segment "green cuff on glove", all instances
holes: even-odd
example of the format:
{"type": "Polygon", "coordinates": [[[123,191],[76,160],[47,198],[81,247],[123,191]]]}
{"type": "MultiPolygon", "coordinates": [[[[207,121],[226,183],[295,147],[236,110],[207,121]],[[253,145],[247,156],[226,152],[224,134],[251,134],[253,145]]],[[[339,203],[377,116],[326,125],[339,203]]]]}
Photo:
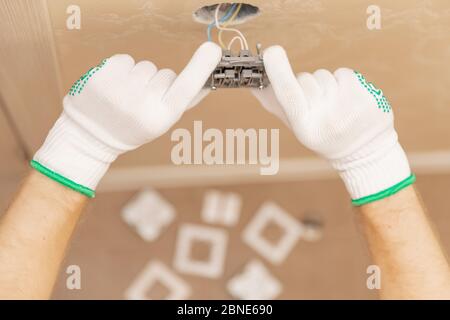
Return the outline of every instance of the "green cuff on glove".
{"type": "Polygon", "coordinates": [[[95,191],[79,184],[71,180],[66,178],[42,165],[38,162],[32,159],[30,162],[31,167],[35,169],[39,172],[53,180],[71,189],[89,197],[90,198],[95,198],[95,191]]]}
{"type": "Polygon", "coordinates": [[[412,184],[416,181],[416,177],[413,173],[409,177],[389,188],[372,195],[371,195],[357,199],[352,200],[352,204],[355,206],[359,206],[379,200],[390,196],[394,194],[408,186],[412,184]]]}

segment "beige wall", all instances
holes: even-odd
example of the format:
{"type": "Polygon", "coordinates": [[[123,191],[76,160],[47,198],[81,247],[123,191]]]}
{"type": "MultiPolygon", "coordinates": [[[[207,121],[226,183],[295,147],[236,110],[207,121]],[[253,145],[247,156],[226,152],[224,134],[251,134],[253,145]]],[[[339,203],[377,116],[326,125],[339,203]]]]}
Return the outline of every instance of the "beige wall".
{"type": "MultiPolygon", "coordinates": [[[[81,74],[104,58],[117,53],[130,53],[136,60],[149,59],[158,65],[180,71],[196,47],[206,39],[205,26],[192,21],[192,12],[199,7],[216,1],[116,0],[3,0],[5,5],[0,6],[0,17],[4,27],[0,31],[0,91],[2,107],[0,114],[0,210],[5,206],[27,167],[27,159],[39,146],[61,109],[60,97],[81,74]],[[74,2],[81,7],[82,30],[66,30],[66,7],[74,2]]],[[[341,66],[352,67],[364,73],[368,79],[383,89],[395,109],[397,127],[404,148],[411,153],[450,151],[450,7],[447,0],[377,0],[382,10],[382,30],[369,31],[366,26],[366,8],[372,1],[350,0],[342,1],[306,0],[262,1],[248,0],[262,10],[260,16],[240,26],[252,46],[259,42],[265,47],[274,44],[284,45],[296,72],[326,68],[333,70],[341,66]]],[[[298,219],[308,212],[319,213],[325,220],[325,236],[323,241],[311,244],[300,243],[282,267],[270,269],[286,286],[281,298],[373,298],[374,294],[365,289],[365,268],[369,262],[366,251],[354,226],[352,213],[343,185],[336,179],[318,181],[315,174],[306,182],[273,183],[233,186],[242,176],[220,171],[222,182],[228,177],[231,185],[223,189],[239,192],[244,198],[245,205],[241,223],[230,232],[232,239],[224,277],[214,283],[197,277],[185,277],[196,290],[193,298],[229,298],[224,289],[226,280],[240,271],[245,261],[256,254],[239,242],[240,232],[256,209],[264,200],[273,199],[298,219]],[[211,288],[210,295],[204,295],[204,286],[211,288]]],[[[131,196],[132,192],[103,193],[92,204],[79,230],[63,267],[55,298],[122,298],[124,289],[149,259],[156,257],[171,265],[177,226],[184,222],[199,222],[199,212],[205,187],[161,189],[163,195],[176,206],[180,218],[158,242],[148,245],[141,240],[119,219],[120,209],[131,196]],[[83,272],[83,291],[66,291],[64,267],[72,263],[81,265],[83,272]]],[[[281,128],[280,152],[283,158],[303,159],[312,156],[279,121],[264,111],[247,90],[220,90],[210,95],[196,108],[186,113],[176,127],[192,128],[192,120],[203,120],[204,127],[227,128],[281,128]]],[[[445,247],[450,248],[449,206],[447,202],[450,179],[448,175],[439,174],[432,176],[419,176],[418,185],[443,238],[445,247]]],[[[166,134],[152,143],[120,158],[113,169],[169,164],[172,144],[166,134]]],[[[187,185],[198,178],[194,173],[183,180],[187,185]]],[[[119,180],[115,182],[116,188],[126,186],[119,180]]],[[[421,162],[433,165],[429,157],[421,162]]]]}
{"type": "MultiPolygon", "coordinates": [[[[252,47],[259,41],[266,47],[275,43],[285,47],[296,72],[313,71],[319,68],[335,69],[341,66],[348,66],[363,72],[368,79],[384,90],[395,109],[397,127],[403,144],[408,151],[425,151],[450,148],[450,128],[448,121],[450,114],[450,54],[448,45],[450,41],[450,7],[447,0],[422,1],[416,0],[390,1],[386,0],[376,1],[382,9],[382,30],[369,31],[366,26],[366,7],[373,2],[356,0],[340,1],[247,1],[261,8],[261,15],[241,26],[252,47]]],[[[192,21],[192,12],[204,4],[212,4],[216,1],[142,1],[93,1],[83,0],[77,1],[82,13],[82,26],[80,31],[68,31],[65,26],[65,8],[73,2],[69,0],[48,0],[62,75],[63,87],[66,91],[80,74],[103,58],[119,52],[130,53],[136,60],[147,59],[153,60],[159,67],[170,67],[179,72],[197,46],[206,39],[205,26],[192,21]]],[[[229,128],[240,127],[282,127],[280,151],[283,157],[297,157],[311,154],[296,143],[292,135],[280,122],[264,112],[247,90],[239,90],[231,93],[223,91],[213,93],[198,107],[186,114],[177,126],[191,128],[193,119],[203,119],[205,127],[229,128]]],[[[119,160],[119,165],[165,164],[169,162],[171,144],[168,134],[153,143],[125,156],[119,160]]]]}

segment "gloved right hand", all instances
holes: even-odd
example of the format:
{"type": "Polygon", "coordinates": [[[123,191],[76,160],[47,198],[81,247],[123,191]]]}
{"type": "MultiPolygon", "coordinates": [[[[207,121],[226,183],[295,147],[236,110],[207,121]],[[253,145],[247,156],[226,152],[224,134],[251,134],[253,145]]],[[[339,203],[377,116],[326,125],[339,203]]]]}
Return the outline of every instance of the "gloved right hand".
{"type": "Polygon", "coordinates": [[[293,131],[299,141],[328,160],[335,169],[337,169],[351,196],[354,205],[360,205],[384,198],[415,182],[415,176],[411,174],[407,158],[399,142],[394,126],[392,109],[382,91],[366,81],[360,73],[346,68],[341,68],[332,73],[322,69],[312,73],[301,73],[296,77],[293,72],[285,52],[280,46],[274,46],[265,50],[263,57],[265,68],[271,85],[263,90],[251,90],[266,109],[281,118],[293,131]]]}
{"type": "Polygon", "coordinates": [[[63,112],[48,135],[43,145],[37,152],[31,162],[32,167],[62,184],[90,197],[94,196],[94,190],[111,163],[122,153],[136,148],[162,135],[179,119],[186,109],[198,103],[206,94],[208,90],[202,87],[221,59],[221,48],[212,42],[206,42],[197,50],[189,63],[178,76],[171,69],[162,69],[158,71],[154,64],[148,61],[143,61],[136,64],[131,56],[122,54],[115,55],[103,61],[98,66],[91,69],[77,81],[63,100],[63,112]]]}

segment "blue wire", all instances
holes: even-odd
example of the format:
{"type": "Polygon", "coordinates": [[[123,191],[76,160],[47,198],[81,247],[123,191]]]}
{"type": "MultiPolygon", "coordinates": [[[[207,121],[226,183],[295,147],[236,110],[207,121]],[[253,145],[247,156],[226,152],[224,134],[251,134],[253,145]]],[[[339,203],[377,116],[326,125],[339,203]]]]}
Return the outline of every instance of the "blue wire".
{"type": "MultiPolygon", "coordinates": [[[[220,22],[224,22],[225,21],[231,16],[234,11],[234,10],[237,5],[235,2],[234,4],[232,4],[223,17],[219,19],[220,22]]],[[[212,41],[211,38],[211,33],[212,29],[215,25],[215,21],[208,25],[207,33],[208,37],[208,41],[212,41]]]]}
{"type": "MultiPolygon", "coordinates": [[[[220,22],[224,22],[225,21],[231,16],[234,11],[234,10],[237,5],[237,3],[233,3],[227,11],[225,15],[221,18],[219,20],[220,22]]],[[[208,25],[207,31],[208,41],[212,41],[211,36],[211,31],[212,29],[215,25],[215,21],[208,25]]]]}

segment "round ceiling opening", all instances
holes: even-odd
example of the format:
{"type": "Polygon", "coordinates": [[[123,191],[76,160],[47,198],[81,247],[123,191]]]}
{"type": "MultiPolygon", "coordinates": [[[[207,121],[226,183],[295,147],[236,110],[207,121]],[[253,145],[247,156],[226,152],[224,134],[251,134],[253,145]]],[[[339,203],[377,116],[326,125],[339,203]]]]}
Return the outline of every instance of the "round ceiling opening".
{"type": "Polygon", "coordinates": [[[241,24],[259,15],[260,11],[258,7],[249,4],[243,3],[218,3],[216,4],[204,6],[196,10],[193,14],[193,19],[197,22],[204,24],[210,24],[214,22],[216,9],[220,5],[218,14],[218,18],[221,19],[231,15],[235,15],[228,25],[234,25],[241,24]]]}

